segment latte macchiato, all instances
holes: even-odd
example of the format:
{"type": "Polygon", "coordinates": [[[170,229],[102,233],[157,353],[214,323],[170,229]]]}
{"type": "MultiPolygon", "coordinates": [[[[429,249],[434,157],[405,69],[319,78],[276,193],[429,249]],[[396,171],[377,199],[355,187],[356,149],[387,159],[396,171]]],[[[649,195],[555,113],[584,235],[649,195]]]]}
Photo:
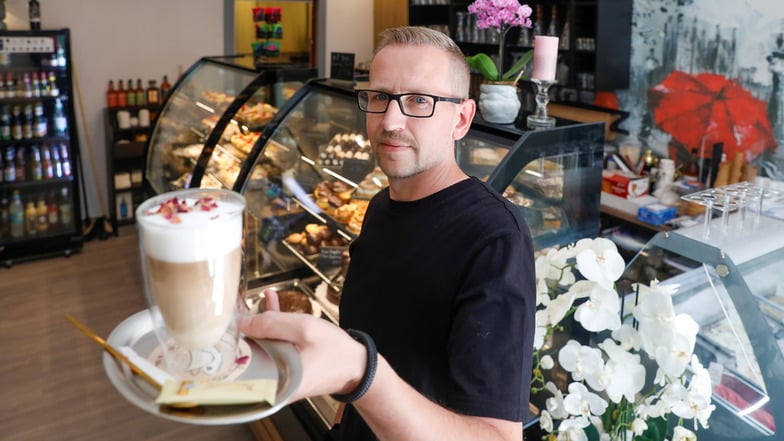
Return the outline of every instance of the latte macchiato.
{"type": "Polygon", "coordinates": [[[187,350],[205,350],[217,345],[233,321],[241,281],[242,259],[241,243],[242,239],[244,200],[237,194],[226,191],[223,198],[212,198],[206,189],[193,189],[194,194],[175,192],[180,197],[168,198],[155,198],[142,204],[137,212],[137,221],[140,232],[140,243],[149,300],[160,312],[167,330],[176,343],[187,350]]]}

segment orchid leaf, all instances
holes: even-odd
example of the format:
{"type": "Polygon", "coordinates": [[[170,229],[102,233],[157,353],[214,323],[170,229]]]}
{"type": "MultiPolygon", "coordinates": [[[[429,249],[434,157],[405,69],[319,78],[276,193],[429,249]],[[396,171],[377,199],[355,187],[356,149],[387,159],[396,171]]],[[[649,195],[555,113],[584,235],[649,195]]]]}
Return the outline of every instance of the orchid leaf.
{"type": "Polygon", "coordinates": [[[496,65],[489,56],[483,53],[479,53],[465,58],[470,67],[476,70],[486,79],[492,81],[498,81],[499,74],[496,65]]]}
{"type": "Polygon", "coordinates": [[[522,55],[506,73],[502,77],[502,81],[509,81],[514,79],[520,70],[521,70],[530,62],[533,57],[533,50],[529,50],[529,51],[522,55]]]}

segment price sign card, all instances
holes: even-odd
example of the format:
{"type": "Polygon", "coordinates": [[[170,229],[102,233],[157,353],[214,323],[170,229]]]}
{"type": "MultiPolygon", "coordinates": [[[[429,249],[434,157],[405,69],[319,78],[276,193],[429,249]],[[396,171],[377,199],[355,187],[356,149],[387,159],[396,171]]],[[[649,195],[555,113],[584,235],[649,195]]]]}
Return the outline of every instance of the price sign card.
{"type": "Polygon", "coordinates": [[[354,66],[355,54],[351,53],[347,53],[331,52],[331,78],[333,79],[351,81],[353,82],[354,78],[354,66]]]}

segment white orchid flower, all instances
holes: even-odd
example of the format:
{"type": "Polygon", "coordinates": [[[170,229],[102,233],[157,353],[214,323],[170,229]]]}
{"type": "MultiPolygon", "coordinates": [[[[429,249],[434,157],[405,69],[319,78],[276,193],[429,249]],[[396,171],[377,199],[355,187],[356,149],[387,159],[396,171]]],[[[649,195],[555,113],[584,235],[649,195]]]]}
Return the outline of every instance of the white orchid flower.
{"type": "Polygon", "coordinates": [[[605,388],[608,396],[613,402],[619,403],[624,396],[630,402],[634,402],[636,394],[641,391],[645,384],[645,368],[640,362],[639,355],[628,352],[611,339],[607,339],[598,345],[607,353],[609,358],[605,365],[605,369],[606,377],[610,379],[605,388]]]}
{"type": "Polygon", "coordinates": [[[552,433],[553,429],[553,420],[551,416],[547,410],[543,410],[540,414],[539,423],[540,427],[547,433],[552,433]]]}
{"type": "Polygon", "coordinates": [[[617,294],[614,290],[606,288],[596,283],[590,293],[589,300],[580,305],[575,312],[575,319],[587,330],[593,332],[600,332],[606,330],[613,330],[617,329],[621,326],[620,317],[620,301],[617,294]]]}
{"type": "Polygon", "coordinates": [[[544,344],[545,335],[547,334],[548,314],[546,310],[540,310],[542,309],[536,311],[535,316],[535,324],[534,345],[534,349],[537,350],[541,349],[544,344]]]}
{"type": "Polygon", "coordinates": [[[603,363],[601,352],[599,349],[588,346],[584,346],[573,340],[569,340],[565,346],[559,351],[558,358],[559,362],[564,369],[571,373],[574,380],[581,381],[585,379],[587,375],[592,374],[603,369],[603,363]]]}
{"type": "Polygon", "coordinates": [[[590,424],[584,417],[580,417],[576,418],[572,418],[563,420],[558,427],[557,441],[588,441],[588,438],[583,429],[590,424]]]}
{"type": "Polygon", "coordinates": [[[681,426],[676,426],[673,430],[673,434],[672,441],[697,441],[697,437],[695,433],[681,426]]]}
{"type": "Polygon", "coordinates": [[[670,340],[668,345],[660,345],[655,348],[655,360],[664,374],[671,378],[676,378],[682,375],[691,360],[694,344],[692,340],[687,336],[675,333],[670,340]]]}
{"type": "Polygon", "coordinates": [[[624,324],[617,329],[612,331],[611,335],[613,339],[619,343],[622,349],[627,351],[632,350],[639,351],[640,347],[640,338],[636,329],[628,324],[624,324]]]}
{"type": "Polygon", "coordinates": [[[570,415],[589,417],[591,415],[603,415],[607,408],[608,403],[598,395],[588,390],[586,386],[581,383],[574,382],[569,385],[568,389],[569,393],[564,398],[564,407],[570,415]]]}
{"type": "MultiPolygon", "coordinates": [[[[646,422],[642,419],[638,417],[633,420],[631,424],[631,430],[635,436],[639,436],[643,434],[645,430],[647,430],[648,426],[646,422]]],[[[627,439],[631,439],[629,436],[627,439]]]]}
{"type": "Polygon", "coordinates": [[[568,418],[568,413],[565,409],[564,404],[564,400],[562,392],[557,388],[553,382],[547,382],[545,387],[553,396],[547,399],[545,405],[546,403],[547,410],[553,418],[560,419],[568,418]]]}
{"type": "Polygon", "coordinates": [[[539,364],[542,369],[548,370],[553,368],[554,366],[554,362],[553,358],[549,355],[545,355],[540,359],[540,363],[539,364]]]}
{"type": "Polygon", "coordinates": [[[537,279],[556,281],[563,286],[574,284],[575,277],[569,266],[567,259],[570,257],[564,250],[550,249],[535,260],[535,271],[537,279]]]}
{"type": "Polygon", "coordinates": [[[576,246],[580,250],[576,257],[576,266],[580,273],[587,279],[598,283],[606,288],[611,288],[614,283],[621,277],[625,268],[625,263],[621,255],[619,254],[615,243],[608,239],[602,238],[584,239],[578,242],[576,246]],[[583,242],[587,240],[591,242],[583,242]]]}
{"type": "Polygon", "coordinates": [[[712,385],[709,371],[701,363],[696,355],[693,355],[690,367],[692,372],[692,376],[689,382],[688,391],[691,393],[701,395],[710,398],[712,394],[712,385]]]}

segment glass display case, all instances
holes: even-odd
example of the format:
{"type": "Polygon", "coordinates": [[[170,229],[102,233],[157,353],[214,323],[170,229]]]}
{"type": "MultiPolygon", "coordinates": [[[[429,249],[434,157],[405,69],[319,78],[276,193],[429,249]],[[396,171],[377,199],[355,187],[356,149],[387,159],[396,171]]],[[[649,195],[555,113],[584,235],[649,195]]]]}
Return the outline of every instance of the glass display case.
{"type": "MultiPolygon", "coordinates": [[[[634,283],[650,284],[654,280],[675,290],[673,301],[676,313],[689,313],[700,326],[695,353],[711,374],[715,409],[710,420],[710,427],[696,432],[700,440],[764,440],[779,439],[777,425],[784,423],[784,362],[781,349],[784,345],[784,260],[784,235],[779,234],[784,224],[778,219],[761,217],[756,228],[718,234],[720,219],[713,220],[714,234],[706,239],[703,225],[654,236],[629,264],[619,284],[619,291],[628,303],[634,300],[634,283]]],[[[729,219],[732,224],[739,220],[729,219]]]]}
{"type": "Polygon", "coordinates": [[[256,72],[252,58],[248,56],[203,57],[192,65],[173,87],[157,118],[147,149],[146,181],[152,192],[156,194],[181,188],[194,187],[233,188],[241,165],[266,124],[270,122],[280,107],[308,79],[316,75],[315,69],[282,67],[256,72]]]}

